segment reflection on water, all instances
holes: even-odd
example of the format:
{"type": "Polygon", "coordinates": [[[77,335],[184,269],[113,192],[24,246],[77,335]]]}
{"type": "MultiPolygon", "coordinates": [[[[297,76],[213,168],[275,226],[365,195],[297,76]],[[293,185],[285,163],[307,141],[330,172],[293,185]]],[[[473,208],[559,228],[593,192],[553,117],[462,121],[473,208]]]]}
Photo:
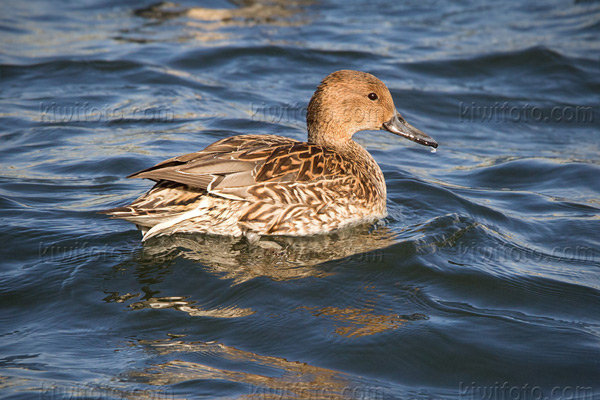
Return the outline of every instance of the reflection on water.
{"type": "MultiPolygon", "coordinates": [[[[170,269],[163,266],[171,265],[179,258],[190,260],[198,267],[225,281],[232,287],[259,277],[266,277],[274,281],[284,281],[310,277],[319,278],[332,275],[331,266],[327,266],[326,262],[335,261],[352,263],[383,262],[384,250],[397,243],[396,236],[387,226],[376,227],[364,225],[326,235],[299,238],[285,237],[262,238],[258,243],[250,244],[245,239],[197,234],[180,234],[154,238],[144,243],[140,254],[126,260],[125,264],[132,262],[137,266],[135,275],[140,291],[116,291],[109,287],[103,300],[108,303],[126,303],[131,310],[165,309],[180,311],[194,317],[225,318],[236,318],[249,316],[255,313],[253,309],[232,304],[212,308],[197,303],[192,293],[174,293],[170,296],[158,296],[162,289],[160,277],[170,269]]],[[[396,327],[410,317],[378,315],[373,314],[371,309],[359,310],[354,308],[350,316],[342,310],[337,314],[332,306],[322,310],[309,310],[314,316],[323,315],[331,316],[338,321],[346,320],[352,327],[336,329],[337,334],[348,336],[360,336],[369,335],[396,327]]]]}
{"type": "MultiPolygon", "coordinates": [[[[123,375],[123,379],[159,386],[163,386],[196,380],[226,381],[240,384],[249,385],[249,394],[241,398],[259,398],[264,399],[287,398],[334,399],[351,398],[360,383],[354,382],[342,372],[315,366],[301,362],[289,361],[283,358],[262,355],[242,350],[216,342],[187,342],[174,338],[162,340],[139,340],[132,345],[141,346],[151,353],[162,357],[180,353],[193,354],[194,359],[203,359],[203,362],[185,361],[176,359],[152,366],[142,371],[131,371],[123,375]],[[225,364],[232,369],[208,365],[219,359],[219,365],[225,364]],[[254,372],[245,372],[241,369],[254,372]]],[[[382,398],[383,388],[372,388],[369,398],[382,398]]],[[[358,388],[365,392],[363,387],[358,388]]]]}
{"type": "Polygon", "coordinates": [[[142,301],[133,303],[129,306],[135,310],[146,309],[150,308],[155,309],[175,309],[187,313],[191,316],[197,316],[219,318],[233,318],[247,316],[254,313],[251,309],[243,308],[239,308],[234,306],[215,308],[217,309],[203,309],[193,305],[196,301],[187,301],[187,297],[175,296],[171,296],[167,297],[162,297],[152,298],[142,301]]]}
{"type": "Polygon", "coordinates": [[[345,326],[337,326],[335,332],[341,336],[352,337],[358,337],[367,336],[382,332],[391,329],[395,329],[408,321],[425,320],[429,318],[425,315],[418,313],[410,315],[398,315],[394,314],[390,315],[375,314],[371,308],[362,309],[351,307],[344,308],[330,307],[319,308],[299,307],[309,311],[314,316],[321,316],[328,317],[345,326]]]}
{"type": "Polygon", "coordinates": [[[148,7],[136,10],[135,14],[142,17],[163,20],[171,18],[184,17],[204,21],[218,21],[224,24],[235,24],[241,22],[245,22],[259,24],[280,24],[284,26],[292,23],[288,20],[301,12],[303,6],[310,5],[314,1],[298,0],[294,1],[280,0],[261,1],[253,0],[245,0],[241,1],[235,1],[237,8],[212,8],[194,7],[186,8],[175,3],[165,2],[156,3],[148,7]]]}
{"type": "Polygon", "coordinates": [[[234,285],[262,276],[278,281],[310,277],[326,277],[330,272],[318,265],[334,260],[338,260],[350,257],[362,261],[375,261],[383,259],[383,249],[396,243],[394,233],[387,227],[379,227],[361,226],[332,234],[301,238],[282,237],[264,238],[254,246],[243,239],[202,235],[176,235],[159,237],[144,244],[144,255],[152,258],[181,257],[199,262],[203,268],[207,268],[223,279],[230,279],[234,285]]]}
{"type": "MultiPolygon", "coordinates": [[[[299,26],[308,23],[307,17],[304,13],[304,9],[314,1],[310,0],[295,0],[291,1],[281,0],[260,1],[254,0],[233,1],[236,7],[232,8],[222,8],[186,7],[170,2],[161,2],[134,11],[135,15],[151,20],[151,26],[157,23],[165,23],[174,19],[186,19],[179,27],[184,26],[186,29],[184,37],[178,29],[177,35],[179,40],[197,40],[203,42],[211,42],[232,39],[231,33],[219,32],[218,30],[229,27],[251,27],[257,25],[265,25],[285,27],[290,26],[299,26]]],[[[152,41],[147,34],[145,28],[151,28],[149,32],[153,32],[156,28],[145,26],[138,30],[122,30],[123,35],[116,39],[134,42],[145,42],[152,41]],[[129,35],[137,32],[136,36],[129,35]]]]}
{"type": "MultiPolygon", "coordinates": [[[[182,234],[155,238],[143,244],[143,251],[134,262],[144,267],[137,278],[139,282],[153,285],[142,288],[144,294],[110,292],[104,301],[120,303],[131,302],[128,307],[133,310],[163,309],[183,311],[191,316],[214,318],[261,317],[261,312],[233,305],[212,309],[200,306],[186,296],[159,297],[151,294],[161,292],[160,280],[148,275],[146,263],[150,260],[161,265],[169,265],[178,257],[193,261],[201,268],[215,274],[218,278],[230,280],[232,287],[259,277],[266,277],[275,281],[281,281],[311,277],[322,277],[332,274],[323,263],[335,260],[383,261],[383,249],[399,244],[395,234],[386,226],[360,226],[328,235],[303,238],[278,237],[261,239],[257,244],[249,244],[246,240],[214,236],[182,234]],[[137,298],[145,295],[142,301],[137,298]]],[[[218,342],[185,341],[185,335],[169,334],[169,339],[133,341],[132,346],[142,348],[158,360],[141,369],[131,369],[120,375],[122,381],[167,388],[195,381],[205,381],[220,385],[243,385],[247,394],[237,398],[257,399],[298,398],[325,399],[384,398],[384,387],[370,384],[361,377],[306,363],[244,350],[218,342]]],[[[379,313],[374,303],[368,301],[365,306],[340,308],[333,306],[317,307],[301,306],[289,309],[288,314],[304,314],[316,322],[324,317],[337,323],[334,333],[347,338],[360,338],[398,328],[409,322],[428,319],[424,314],[401,315],[379,313]]]]}

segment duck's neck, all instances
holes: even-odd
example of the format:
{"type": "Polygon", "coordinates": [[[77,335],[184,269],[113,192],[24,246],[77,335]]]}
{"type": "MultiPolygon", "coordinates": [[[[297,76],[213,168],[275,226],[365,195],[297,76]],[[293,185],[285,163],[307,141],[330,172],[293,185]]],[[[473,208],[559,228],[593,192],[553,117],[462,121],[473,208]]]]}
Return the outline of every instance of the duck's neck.
{"type": "Polygon", "coordinates": [[[319,95],[323,89],[319,88],[312,97],[307,109],[307,120],[308,142],[341,151],[348,147],[353,143],[352,138],[354,131],[350,132],[348,125],[343,117],[344,114],[339,111],[327,106],[322,100],[322,96],[319,95]]]}
{"type": "Polygon", "coordinates": [[[340,129],[335,122],[325,121],[320,121],[320,123],[313,123],[309,120],[307,125],[308,131],[308,142],[319,145],[332,148],[342,148],[348,145],[352,140],[352,135],[345,132],[340,129]]]}
{"type": "Polygon", "coordinates": [[[357,171],[366,172],[365,179],[380,187],[385,191],[385,184],[382,173],[380,168],[369,152],[364,148],[351,139],[355,131],[350,131],[348,126],[340,116],[339,112],[337,113],[322,106],[319,95],[317,96],[318,90],[311,100],[308,107],[307,118],[308,142],[325,147],[339,154],[357,166],[357,171]]]}
{"type": "Polygon", "coordinates": [[[363,179],[370,182],[375,186],[379,188],[380,194],[385,200],[386,190],[384,176],[378,164],[369,152],[363,147],[350,138],[346,140],[339,140],[340,136],[337,136],[328,130],[326,135],[322,134],[318,131],[312,131],[312,135],[309,127],[309,143],[313,143],[322,146],[335,152],[351,162],[356,168],[357,173],[364,174],[363,179]]]}
{"type": "Polygon", "coordinates": [[[356,151],[356,146],[363,148],[352,140],[353,132],[349,132],[333,120],[321,119],[317,122],[313,121],[309,118],[307,123],[308,133],[308,142],[328,148],[342,154],[356,151]]]}
{"type": "Polygon", "coordinates": [[[342,130],[334,123],[324,122],[322,121],[318,124],[311,124],[309,120],[308,127],[308,142],[314,144],[325,147],[338,153],[344,155],[356,155],[364,153],[369,154],[366,150],[352,139],[352,134],[342,130]]]}

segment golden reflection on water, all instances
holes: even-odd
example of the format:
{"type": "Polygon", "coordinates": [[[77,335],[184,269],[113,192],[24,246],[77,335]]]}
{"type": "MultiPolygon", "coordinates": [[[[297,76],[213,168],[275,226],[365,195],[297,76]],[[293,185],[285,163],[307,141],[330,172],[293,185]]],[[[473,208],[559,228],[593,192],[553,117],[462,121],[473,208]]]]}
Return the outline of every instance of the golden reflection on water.
{"type": "MultiPolygon", "coordinates": [[[[162,2],[134,11],[135,15],[145,18],[154,22],[165,23],[177,19],[177,25],[184,30],[175,32],[179,41],[194,40],[207,43],[235,39],[231,32],[221,31],[225,28],[232,27],[242,27],[262,25],[285,27],[306,25],[309,21],[304,11],[306,7],[312,4],[314,0],[243,0],[233,1],[235,8],[225,8],[185,7],[175,3],[162,2]]],[[[149,26],[141,27],[140,32],[123,30],[124,35],[117,38],[119,40],[141,43],[158,40],[165,40],[164,37],[151,39],[146,30],[149,26]],[[131,33],[145,33],[139,37],[131,35],[131,33]]],[[[150,33],[155,30],[151,28],[150,33]]]]}
{"type": "Polygon", "coordinates": [[[345,325],[336,327],[335,331],[338,335],[348,337],[361,337],[375,334],[392,329],[395,329],[409,321],[428,319],[425,315],[416,313],[408,316],[394,314],[386,315],[373,313],[373,309],[365,308],[364,309],[351,307],[345,308],[330,307],[316,308],[312,308],[301,306],[300,309],[308,310],[313,316],[320,317],[328,317],[339,323],[345,325]]]}
{"type": "Polygon", "coordinates": [[[151,308],[154,309],[174,309],[187,313],[191,316],[198,316],[218,318],[236,318],[250,315],[254,313],[251,309],[245,308],[240,308],[233,306],[210,309],[203,309],[193,305],[196,301],[190,301],[186,300],[186,297],[174,296],[170,296],[168,297],[162,297],[152,298],[142,301],[133,303],[129,306],[135,310],[151,308]]]}
{"type": "Polygon", "coordinates": [[[242,283],[258,277],[267,277],[276,281],[283,281],[311,277],[323,277],[332,273],[321,265],[330,261],[348,258],[365,262],[383,262],[384,249],[396,243],[395,234],[386,227],[373,228],[369,226],[362,226],[332,234],[303,238],[276,237],[263,239],[257,244],[250,244],[242,239],[201,235],[176,235],[159,237],[154,240],[144,243],[144,255],[154,259],[162,257],[180,257],[199,262],[202,266],[221,278],[231,280],[233,285],[242,283]]]}
{"type": "Polygon", "coordinates": [[[226,381],[254,386],[254,390],[241,398],[254,399],[289,398],[334,399],[349,398],[348,394],[359,384],[353,382],[341,372],[300,362],[289,361],[284,358],[262,355],[214,342],[185,342],[175,338],[160,340],[144,340],[133,343],[134,346],[142,346],[152,353],[164,356],[179,353],[193,354],[194,358],[207,359],[207,363],[179,360],[175,359],[155,365],[141,371],[131,371],[125,374],[124,378],[159,386],[171,385],[194,380],[207,380],[226,381]],[[218,364],[231,363],[235,370],[209,365],[210,360],[219,360],[218,364]],[[262,372],[244,372],[249,370],[262,372]]]}
{"type": "MultiPolygon", "coordinates": [[[[398,243],[397,235],[385,226],[360,226],[328,235],[305,238],[263,238],[258,243],[250,244],[246,240],[202,235],[175,235],[156,238],[145,243],[138,262],[143,265],[147,261],[154,265],[170,265],[172,260],[181,257],[198,263],[199,267],[221,279],[228,280],[232,286],[260,277],[266,277],[275,281],[284,281],[309,277],[322,277],[335,273],[326,263],[335,260],[342,263],[365,265],[365,261],[384,262],[384,249],[398,243]],[[352,263],[355,258],[362,262],[352,263]]],[[[371,387],[359,377],[351,376],[339,371],[305,363],[243,350],[217,342],[193,342],[184,340],[185,335],[170,335],[170,339],[136,340],[131,344],[158,356],[159,360],[143,369],[128,370],[121,376],[123,381],[139,382],[155,387],[163,387],[201,380],[208,382],[244,385],[248,386],[248,394],[237,398],[254,399],[302,398],[321,399],[348,399],[358,392],[374,394],[375,398],[383,398],[383,387],[371,387]]],[[[317,324],[327,324],[328,319],[337,326],[330,332],[351,340],[396,329],[411,321],[427,319],[423,314],[403,315],[378,313],[377,299],[358,307],[339,308],[331,306],[317,307],[293,306],[287,311],[304,313],[317,324]]],[[[154,286],[145,290],[146,296],[142,301],[139,294],[113,292],[104,300],[128,304],[131,310],[166,309],[182,311],[189,315],[216,318],[248,317],[256,311],[236,305],[213,309],[205,308],[184,296],[159,297],[151,294],[161,290],[154,286]]],[[[368,285],[366,290],[376,290],[368,285]]]]}
{"type": "Polygon", "coordinates": [[[239,25],[240,23],[253,24],[266,24],[288,26],[292,24],[292,19],[304,10],[302,9],[314,2],[311,0],[240,0],[232,2],[238,7],[232,8],[214,8],[194,7],[186,8],[175,3],[165,2],[158,3],[135,11],[136,15],[147,18],[163,20],[173,18],[185,17],[196,20],[218,22],[220,26],[229,25],[239,25]]]}

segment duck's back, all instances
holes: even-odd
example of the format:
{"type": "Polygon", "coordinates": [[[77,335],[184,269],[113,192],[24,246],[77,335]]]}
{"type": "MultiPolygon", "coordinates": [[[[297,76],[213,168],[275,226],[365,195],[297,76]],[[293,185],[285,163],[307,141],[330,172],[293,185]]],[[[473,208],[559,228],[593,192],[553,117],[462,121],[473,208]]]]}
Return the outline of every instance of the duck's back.
{"type": "Polygon", "coordinates": [[[133,222],[145,233],[144,239],[160,234],[179,232],[198,232],[238,236],[243,234],[262,235],[308,235],[326,232],[367,219],[376,219],[385,215],[385,183],[377,165],[364,149],[360,148],[366,155],[352,159],[322,146],[273,135],[240,135],[220,140],[199,152],[187,154],[164,161],[151,168],[132,174],[130,178],[146,178],[158,182],[152,189],[128,206],[107,210],[107,214],[133,222]]]}

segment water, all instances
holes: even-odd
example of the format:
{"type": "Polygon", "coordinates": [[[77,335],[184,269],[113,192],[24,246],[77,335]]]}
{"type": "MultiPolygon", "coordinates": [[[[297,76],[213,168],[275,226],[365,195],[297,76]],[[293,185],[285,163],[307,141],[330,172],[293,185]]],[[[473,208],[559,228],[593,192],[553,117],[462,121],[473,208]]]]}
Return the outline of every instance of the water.
{"type": "Polygon", "coordinates": [[[535,399],[560,400],[600,398],[600,136],[600,2],[592,1],[500,2],[423,0],[402,2],[364,1],[208,1],[200,5],[90,0],[81,2],[4,1],[0,6],[0,232],[2,243],[0,291],[0,392],[3,398],[180,398],[535,399]],[[169,157],[201,148],[231,134],[274,133],[300,139],[305,137],[304,109],[319,80],[338,68],[371,71],[389,86],[398,109],[409,122],[440,142],[437,153],[385,132],[364,132],[355,136],[380,163],[387,180],[389,217],[381,224],[326,237],[256,246],[224,239],[189,236],[166,238],[142,245],[134,226],[97,214],[98,210],[124,204],[148,189],[151,183],[123,177],[169,157]]]}

